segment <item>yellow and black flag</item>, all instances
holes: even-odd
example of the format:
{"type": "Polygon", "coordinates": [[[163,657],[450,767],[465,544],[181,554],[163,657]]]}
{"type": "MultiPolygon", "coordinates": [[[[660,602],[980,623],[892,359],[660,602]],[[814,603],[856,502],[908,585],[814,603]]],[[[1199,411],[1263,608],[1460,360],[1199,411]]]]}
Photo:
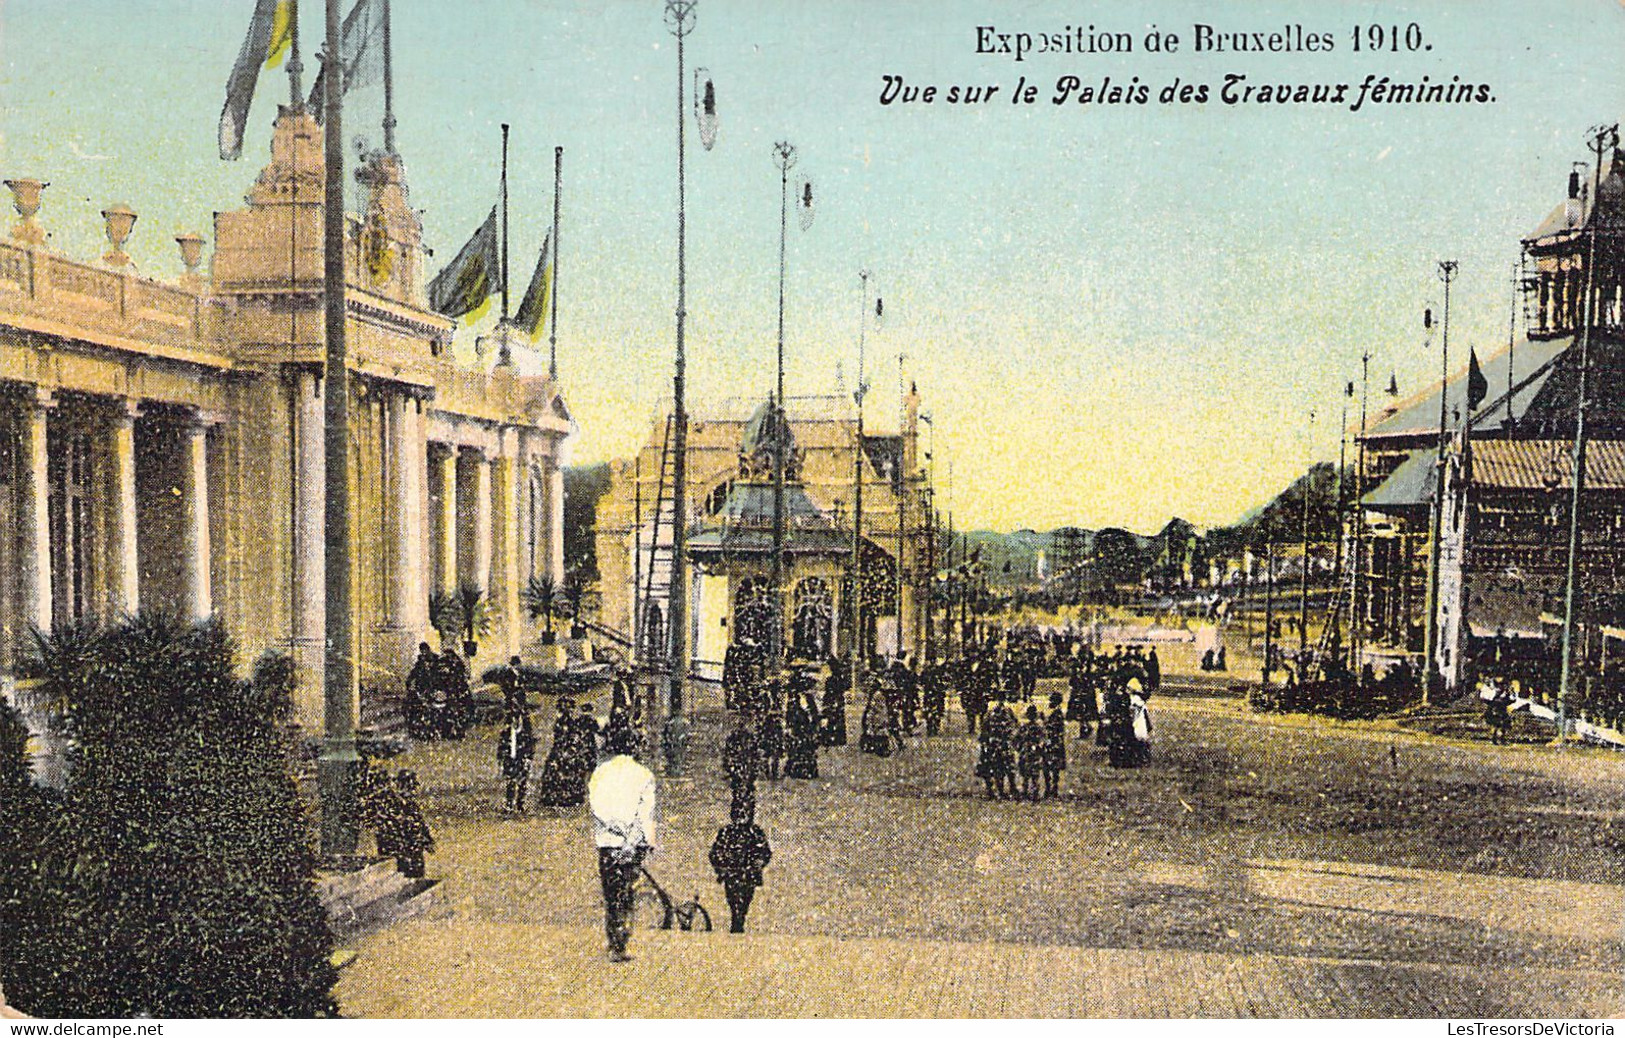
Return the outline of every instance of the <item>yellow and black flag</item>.
{"type": "Polygon", "coordinates": [[[539,338],[546,317],[552,288],[553,272],[550,254],[550,233],[545,239],[529,285],[522,299],[513,323],[526,334],[533,343],[539,338]]]}
{"type": "Polygon", "coordinates": [[[261,67],[274,68],[280,65],[290,51],[297,12],[296,0],[257,0],[248,31],[227,84],[226,97],[220,118],[218,134],[219,154],[222,159],[236,159],[240,157],[246,122],[261,67]]]}
{"type": "MultiPolygon", "coordinates": [[[[384,54],[387,5],[379,0],[358,0],[342,24],[341,37],[342,95],[353,89],[374,84],[384,79],[384,54]]],[[[320,124],[325,117],[325,88],[328,73],[325,62],[312,87],[307,104],[320,124]]]]}
{"type": "Polygon", "coordinates": [[[448,317],[457,318],[481,311],[491,295],[501,289],[500,236],[497,209],[494,205],[489,215],[453,260],[432,279],[428,287],[430,307],[448,317]]]}

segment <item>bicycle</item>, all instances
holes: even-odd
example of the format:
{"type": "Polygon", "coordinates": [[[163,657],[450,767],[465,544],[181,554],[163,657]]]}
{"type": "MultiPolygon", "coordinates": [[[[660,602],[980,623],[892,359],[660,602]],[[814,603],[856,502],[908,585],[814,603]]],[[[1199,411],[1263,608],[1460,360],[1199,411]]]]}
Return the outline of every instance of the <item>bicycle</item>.
{"type": "Polygon", "coordinates": [[[647,885],[639,884],[635,897],[636,917],[648,920],[646,925],[663,930],[672,930],[674,922],[681,931],[711,932],[712,924],[708,911],[700,903],[697,895],[690,901],[676,902],[646,868],[640,865],[640,872],[647,885]]]}

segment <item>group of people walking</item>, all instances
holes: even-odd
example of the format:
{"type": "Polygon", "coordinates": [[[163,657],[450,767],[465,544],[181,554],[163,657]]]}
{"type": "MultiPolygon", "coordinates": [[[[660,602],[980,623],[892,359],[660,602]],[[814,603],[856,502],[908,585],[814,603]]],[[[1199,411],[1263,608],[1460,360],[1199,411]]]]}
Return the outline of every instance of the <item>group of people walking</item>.
{"type": "MultiPolygon", "coordinates": [[[[601,723],[590,700],[577,703],[571,695],[558,696],[550,746],[541,770],[536,800],[541,807],[574,808],[585,802],[589,777],[611,745],[642,745],[643,737],[631,700],[618,685],[607,720],[601,723]]],[[[505,781],[503,811],[522,815],[526,811],[528,786],[536,752],[536,741],[528,709],[523,704],[508,711],[507,719],[497,738],[497,760],[499,771],[505,781]]]]}
{"type": "Polygon", "coordinates": [[[1059,796],[1061,773],[1067,768],[1066,723],[1061,694],[1055,693],[1049,697],[1049,711],[1041,717],[1037,705],[1026,707],[1024,723],[1019,723],[1014,709],[1005,700],[992,704],[981,719],[975,774],[983,780],[989,799],[1026,799],[1034,802],[1059,796]],[[1016,787],[1017,776],[1021,779],[1019,793],[1016,787]]]}

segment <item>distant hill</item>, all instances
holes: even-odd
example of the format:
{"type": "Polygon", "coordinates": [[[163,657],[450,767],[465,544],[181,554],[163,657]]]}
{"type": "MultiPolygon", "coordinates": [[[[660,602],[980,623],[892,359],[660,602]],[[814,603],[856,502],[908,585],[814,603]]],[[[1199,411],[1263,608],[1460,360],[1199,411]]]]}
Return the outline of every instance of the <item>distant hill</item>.
{"type": "MultiPolygon", "coordinates": [[[[981,560],[988,567],[989,583],[995,586],[1017,586],[1035,582],[1039,554],[1051,555],[1051,533],[1023,530],[1008,534],[979,530],[956,534],[953,552],[955,565],[964,556],[967,544],[969,553],[981,550],[981,560]]],[[[948,559],[941,560],[945,568],[948,559]]]]}

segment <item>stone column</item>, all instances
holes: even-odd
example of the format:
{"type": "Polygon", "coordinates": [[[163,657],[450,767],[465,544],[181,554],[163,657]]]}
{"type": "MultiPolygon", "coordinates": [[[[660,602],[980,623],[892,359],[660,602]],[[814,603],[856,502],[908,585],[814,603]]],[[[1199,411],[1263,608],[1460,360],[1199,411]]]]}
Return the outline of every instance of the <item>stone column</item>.
{"type": "Polygon", "coordinates": [[[516,462],[515,485],[518,514],[517,543],[518,563],[518,579],[522,587],[535,573],[535,557],[533,547],[534,514],[532,495],[531,457],[527,440],[522,431],[516,431],[518,456],[516,462]]]}
{"type": "Polygon", "coordinates": [[[294,601],[292,652],[296,672],[298,721],[306,732],[320,733],[324,714],[325,620],[326,597],[325,562],[325,491],[326,475],[324,397],[320,374],[302,370],[293,377],[295,434],[292,446],[295,484],[291,489],[295,509],[292,522],[294,601]]]}
{"type": "Polygon", "coordinates": [[[20,434],[19,471],[23,484],[19,515],[21,622],[48,633],[52,625],[52,581],[48,478],[48,412],[55,405],[48,391],[40,390],[24,403],[20,434]]]}
{"type": "Polygon", "coordinates": [[[491,586],[492,526],[492,489],[491,470],[494,459],[482,448],[473,455],[473,490],[474,508],[472,544],[473,552],[471,580],[489,596],[491,586]]]}
{"type": "Polygon", "coordinates": [[[110,526],[109,585],[113,615],[134,615],[139,609],[139,584],[134,426],[140,408],[134,400],[120,401],[112,419],[110,461],[111,521],[110,526]]]}
{"type": "Polygon", "coordinates": [[[492,565],[494,576],[491,595],[493,606],[502,613],[506,655],[519,652],[521,633],[519,559],[519,511],[520,467],[515,456],[516,452],[509,444],[513,436],[504,434],[504,450],[493,462],[496,478],[496,524],[492,565]]]}
{"type": "Polygon", "coordinates": [[[438,591],[447,594],[455,594],[458,585],[457,512],[458,481],[457,476],[457,449],[453,446],[435,444],[431,454],[431,461],[438,484],[439,494],[433,533],[438,591]]]}
{"type": "Polygon", "coordinates": [[[196,620],[207,619],[213,612],[211,573],[211,547],[208,492],[207,439],[208,422],[203,415],[195,415],[181,426],[182,466],[182,565],[187,617],[196,620]]]}
{"type": "Polygon", "coordinates": [[[563,518],[564,496],[563,471],[557,452],[560,448],[556,445],[553,451],[544,462],[545,497],[546,505],[545,541],[538,544],[538,550],[546,560],[546,570],[561,586],[565,576],[563,556],[563,518]]]}
{"type": "Polygon", "coordinates": [[[424,592],[422,538],[418,472],[425,465],[417,403],[410,395],[397,391],[387,402],[387,435],[390,448],[386,506],[389,519],[389,594],[386,625],[402,640],[401,648],[410,656],[421,636],[424,592]]]}

